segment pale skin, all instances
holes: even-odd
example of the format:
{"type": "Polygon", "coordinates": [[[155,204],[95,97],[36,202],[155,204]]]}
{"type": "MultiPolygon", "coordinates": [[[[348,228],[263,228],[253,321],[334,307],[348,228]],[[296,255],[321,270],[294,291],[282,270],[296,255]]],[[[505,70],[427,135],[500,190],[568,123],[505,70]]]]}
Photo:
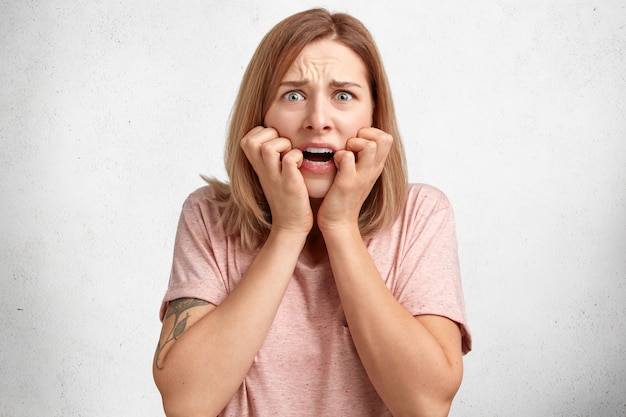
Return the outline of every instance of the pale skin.
{"type": "Polygon", "coordinates": [[[308,44],[284,76],[275,98],[266,115],[264,126],[255,127],[241,141],[241,147],[258,175],[272,213],[272,228],[268,238],[236,288],[218,307],[199,300],[184,299],[171,302],[164,323],[154,362],[154,376],[163,398],[167,416],[215,416],[224,408],[240,386],[268,332],[300,255],[316,261],[328,256],[345,315],[356,349],[371,382],[394,416],[446,416],[462,378],[461,334],[457,323],[439,316],[413,316],[398,303],[385,285],[365,246],[358,227],[359,210],[380,174],[393,140],[390,135],[371,126],[373,105],[365,66],[351,50],[331,39],[308,44]],[[320,163],[312,164],[303,157],[312,147],[334,150],[331,166],[320,163]]]}

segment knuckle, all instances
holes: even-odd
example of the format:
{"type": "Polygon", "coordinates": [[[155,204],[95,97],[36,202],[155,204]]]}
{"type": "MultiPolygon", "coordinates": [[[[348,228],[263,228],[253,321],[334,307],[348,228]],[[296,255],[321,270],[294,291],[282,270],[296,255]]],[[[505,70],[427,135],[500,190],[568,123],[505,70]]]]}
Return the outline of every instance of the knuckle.
{"type": "Polygon", "coordinates": [[[375,150],[377,147],[378,146],[376,142],[372,141],[367,141],[364,145],[364,147],[368,150],[375,150]]]}
{"type": "Polygon", "coordinates": [[[298,149],[292,149],[286,153],[283,158],[283,160],[286,160],[296,162],[300,160],[303,156],[302,152],[298,149]]]}
{"type": "Polygon", "coordinates": [[[270,142],[265,142],[258,145],[260,146],[260,150],[263,156],[269,156],[275,153],[277,153],[276,152],[272,143],[270,142]]]}
{"type": "Polygon", "coordinates": [[[388,144],[393,142],[393,136],[390,134],[385,132],[385,133],[381,135],[381,142],[385,144],[388,144]]]}
{"type": "Polygon", "coordinates": [[[257,146],[258,148],[258,139],[251,135],[245,135],[240,141],[240,145],[242,148],[251,150],[256,148],[257,146]]]}

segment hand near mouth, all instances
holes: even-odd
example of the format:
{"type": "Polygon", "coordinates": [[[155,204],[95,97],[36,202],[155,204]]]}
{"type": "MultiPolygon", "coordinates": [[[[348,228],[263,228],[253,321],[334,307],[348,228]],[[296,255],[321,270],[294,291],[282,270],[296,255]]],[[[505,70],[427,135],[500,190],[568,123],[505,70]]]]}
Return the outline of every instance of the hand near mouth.
{"type": "Polygon", "coordinates": [[[358,218],[362,206],[382,172],[393,141],[393,137],[380,129],[368,127],[359,130],[356,137],[347,141],[345,150],[337,151],[334,156],[337,172],[333,183],[321,206],[317,216],[318,225],[321,231],[339,228],[350,227],[358,227],[358,218]]]}
{"type": "Polygon", "coordinates": [[[272,219],[272,229],[278,228],[299,233],[307,233],[311,230],[313,223],[313,215],[306,186],[302,174],[299,169],[303,161],[303,153],[298,149],[293,149],[290,140],[279,136],[275,129],[258,126],[249,131],[240,142],[241,147],[257,175],[270,208],[272,219]]]}

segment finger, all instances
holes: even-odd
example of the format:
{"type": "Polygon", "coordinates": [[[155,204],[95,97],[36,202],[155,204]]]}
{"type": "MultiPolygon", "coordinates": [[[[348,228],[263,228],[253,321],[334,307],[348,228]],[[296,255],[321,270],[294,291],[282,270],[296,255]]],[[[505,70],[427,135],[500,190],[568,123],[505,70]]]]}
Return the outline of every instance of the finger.
{"type": "Polygon", "coordinates": [[[291,141],[285,138],[276,138],[263,142],[260,147],[260,151],[264,161],[265,162],[273,163],[281,161],[282,156],[292,149],[291,141]]]}
{"type": "Polygon", "coordinates": [[[365,139],[374,140],[377,144],[379,153],[387,154],[393,143],[393,136],[379,129],[371,127],[367,127],[359,130],[357,137],[365,139]]]}
{"type": "Polygon", "coordinates": [[[278,133],[275,129],[258,126],[249,131],[240,141],[240,145],[249,160],[253,165],[257,165],[266,161],[273,162],[277,158],[275,154],[278,151],[278,160],[281,153],[285,152],[290,149],[290,142],[284,138],[279,138],[278,133]]]}
{"type": "Polygon", "coordinates": [[[375,141],[369,139],[357,138],[348,139],[346,145],[346,149],[352,152],[356,155],[356,160],[358,164],[362,166],[367,165],[373,164],[376,160],[377,149],[378,145],[375,141]]]}
{"type": "Polygon", "coordinates": [[[282,169],[281,156],[292,148],[290,141],[284,138],[275,138],[261,143],[260,147],[256,152],[256,158],[252,164],[255,170],[260,177],[264,176],[273,181],[279,180],[282,169]]]}
{"type": "Polygon", "coordinates": [[[292,148],[287,152],[283,156],[283,163],[296,166],[296,170],[300,168],[304,159],[302,150],[296,148],[292,148]]]}
{"type": "Polygon", "coordinates": [[[377,128],[371,127],[364,127],[366,128],[362,128],[358,131],[356,136],[361,138],[375,140],[380,133],[384,133],[383,131],[377,128]]]}
{"type": "Polygon", "coordinates": [[[297,149],[291,149],[283,155],[282,160],[282,170],[284,174],[290,175],[294,175],[298,173],[303,161],[303,154],[301,150],[297,149]]]}
{"type": "Polygon", "coordinates": [[[334,161],[336,166],[339,171],[343,173],[350,172],[354,172],[356,165],[356,160],[355,155],[352,151],[346,150],[342,150],[336,152],[334,156],[334,161]]]}
{"type": "Polygon", "coordinates": [[[240,146],[248,158],[249,160],[256,159],[262,144],[269,140],[277,138],[279,133],[274,129],[266,128],[262,126],[257,126],[249,131],[240,141],[240,146]]]}
{"type": "Polygon", "coordinates": [[[362,128],[358,131],[356,136],[361,138],[373,140],[378,141],[384,140],[388,140],[392,139],[392,136],[386,132],[380,129],[372,127],[366,127],[362,128]]]}

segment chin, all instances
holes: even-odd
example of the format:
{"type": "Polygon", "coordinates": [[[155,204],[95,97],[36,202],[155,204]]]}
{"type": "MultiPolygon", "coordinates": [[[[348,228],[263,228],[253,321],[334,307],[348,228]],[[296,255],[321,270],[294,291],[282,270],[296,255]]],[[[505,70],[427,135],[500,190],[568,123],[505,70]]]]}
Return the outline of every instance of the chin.
{"type": "Polygon", "coordinates": [[[330,188],[330,184],[321,184],[318,182],[312,182],[314,183],[307,182],[306,185],[309,197],[309,198],[314,199],[323,199],[327,194],[330,188]]]}
{"type": "Polygon", "coordinates": [[[306,175],[309,173],[304,173],[304,178],[309,198],[314,199],[323,199],[327,194],[333,183],[335,175],[334,174],[330,175],[314,175],[316,176],[306,175]]]}
{"type": "Polygon", "coordinates": [[[311,199],[323,199],[326,195],[328,191],[328,189],[323,189],[325,190],[307,188],[310,200],[311,199]]]}

